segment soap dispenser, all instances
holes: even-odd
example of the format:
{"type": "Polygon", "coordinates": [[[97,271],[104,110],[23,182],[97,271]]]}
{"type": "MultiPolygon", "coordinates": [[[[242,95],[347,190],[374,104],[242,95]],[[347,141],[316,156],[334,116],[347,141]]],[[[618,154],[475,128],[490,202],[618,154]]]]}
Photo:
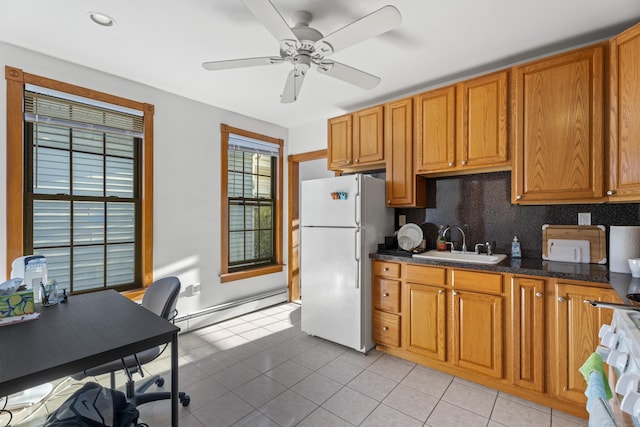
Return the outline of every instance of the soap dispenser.
{"type": "Polygon", "coordinates": [[[514,258],[520,258],[522,257],[521,252],[521,248],[520,243],[517,236],[514,236],[512,243],[511,250],[511,257],[514,258]]]}

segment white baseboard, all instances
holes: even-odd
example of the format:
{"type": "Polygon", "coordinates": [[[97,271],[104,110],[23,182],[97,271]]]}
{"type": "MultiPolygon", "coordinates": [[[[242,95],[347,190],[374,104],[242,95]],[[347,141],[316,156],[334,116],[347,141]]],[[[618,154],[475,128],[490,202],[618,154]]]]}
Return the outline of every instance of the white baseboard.
{"type": "Polygon", "coordinates": [[[259,310],[288,301],[288,291],[286,289],[256,296],[237,301],[230,303],[222,304],[192,313],[184,315],[180,315],[175,319],[175,323],[180,329],[180,333],[187,332],[217,323],[255,311],[259,310]]]}

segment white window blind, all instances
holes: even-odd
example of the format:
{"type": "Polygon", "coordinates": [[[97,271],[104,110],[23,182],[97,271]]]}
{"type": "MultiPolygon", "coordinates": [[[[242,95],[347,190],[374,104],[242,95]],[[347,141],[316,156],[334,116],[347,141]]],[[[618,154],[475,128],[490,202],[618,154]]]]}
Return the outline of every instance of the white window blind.
{"type": "Polygon", "coordinates": [[[84,104],[73,100],[57,97],[47,94],[30,91],[25,91],[24,103],[25,121],[30,122],[64,126],[127,135],[139,137],[143,137],[143,116],[109,109],[100,106],[84,104]]]}
{"type": "Polygon", "coordinates": [[[276,144],[249,138],[233,134],[229,134],[228,146],[229,150],[234,150],[266,155],[274,157],[278,157],[279,153],[279,146],[276,144]]]}

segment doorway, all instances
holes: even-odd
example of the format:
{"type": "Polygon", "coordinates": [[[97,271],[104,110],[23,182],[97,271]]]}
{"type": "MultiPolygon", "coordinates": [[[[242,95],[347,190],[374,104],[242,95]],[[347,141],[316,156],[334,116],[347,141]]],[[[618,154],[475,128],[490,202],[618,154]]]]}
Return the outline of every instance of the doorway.
{"type": "Polygon", "coordinates": [[[299,227],[300,219],[300,180],[307,179],[320,178],[330,176],[334,176],[334,172],[328,171],[326,162],[316,162],[327,158],[327,149],[304,153],[288,155],[288,216],[289,220],[288,229],[288,256],[289,260],[288,277],[289,301],[299,301],[301,297],[300,284],[300,231],[299,227]]]}

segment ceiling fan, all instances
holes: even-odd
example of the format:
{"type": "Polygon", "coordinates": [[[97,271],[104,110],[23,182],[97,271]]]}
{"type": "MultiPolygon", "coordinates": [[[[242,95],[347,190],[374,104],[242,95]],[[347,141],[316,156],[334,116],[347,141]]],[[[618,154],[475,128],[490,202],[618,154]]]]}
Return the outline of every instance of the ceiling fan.
{"type": "Polygon", "coordinates": [[[288,76],[281,98],[282,104],[297,101],[305,76],[313,63],[319,72],[369,90],[378,85],[381,78],[327,58],[331,54],[346,48],[366,39],[374,37],[398,26],[401,21],[401,15],[394,6],[387,5],[326,36],[309,26],[313,15],[305,11],[298,11],[293,15],[294,26],[290,27],[277,10],[269,0],[242,0],[246,5],[280,43],[280,56],[270,56],[205,62],[201,65],[208,70],[220,70],[245,67],[279,64],[287,62],[294,65],[288,76]]]}

